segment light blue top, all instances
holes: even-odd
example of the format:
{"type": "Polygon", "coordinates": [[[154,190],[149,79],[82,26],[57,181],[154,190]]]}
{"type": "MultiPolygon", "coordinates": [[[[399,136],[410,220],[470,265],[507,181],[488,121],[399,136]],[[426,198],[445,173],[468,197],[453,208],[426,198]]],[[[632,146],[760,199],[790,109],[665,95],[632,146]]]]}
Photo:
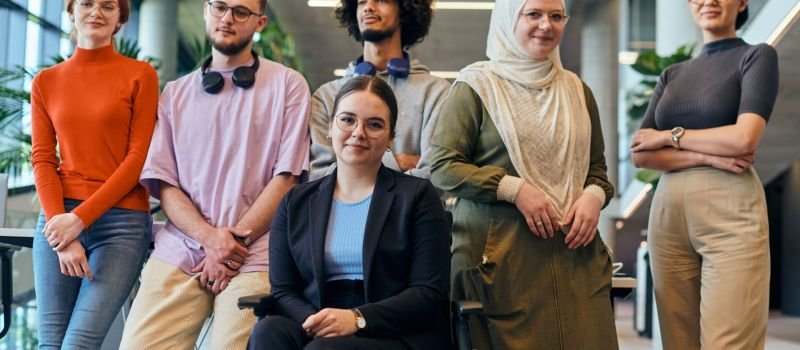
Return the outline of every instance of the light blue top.
{"type": "Polygon", "coordinates": [[[372,195],[356,203],[343,203],[333,198],[325,241],[324,271],[327,281],[347,279],[358,280],[363,280],[363,245],[365,228],[372,195]]]}

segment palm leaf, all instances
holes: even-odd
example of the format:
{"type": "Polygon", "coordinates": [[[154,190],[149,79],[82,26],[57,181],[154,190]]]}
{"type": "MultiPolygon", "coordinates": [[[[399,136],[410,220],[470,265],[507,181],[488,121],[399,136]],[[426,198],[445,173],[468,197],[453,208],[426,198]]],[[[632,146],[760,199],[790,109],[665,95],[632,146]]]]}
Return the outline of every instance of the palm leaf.
{"type": "Polygon", "coordinates": [[[196,63],[194,69],[199,68],[205,58],[211,55],[211,47],[210,43],[206,37],[196,38],[189,43],[189,45],[191,52],[192,58],[196,63]]]}

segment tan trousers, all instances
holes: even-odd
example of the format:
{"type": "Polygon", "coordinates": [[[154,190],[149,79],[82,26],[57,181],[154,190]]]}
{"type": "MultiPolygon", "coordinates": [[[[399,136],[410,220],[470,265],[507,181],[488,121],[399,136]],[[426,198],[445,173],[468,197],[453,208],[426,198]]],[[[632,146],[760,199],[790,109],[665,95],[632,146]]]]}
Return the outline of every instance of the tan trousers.
{"type": "Polygon", "coordinates": [[[230,350],[245,349],[256,320],[252,310],[239,310],[237,306],[238,297],[269,292],[268,272],[252,272],[242,273],[231,279],[230,283],[220,294],[216,295],[201,288],[198,281],[199,275],[189,275],[177,267],[151,258],[143,269],[141,286],[134,300],[130,314],[126,322],[120,349],[133,350],[151,349],[192,350],[205,321],[213,312],[214,318],[211,325],[209,349],[221,349],[230,350]]]}
{"type": "Polygon", "coordinates": [[[665,350],[716,349],[764,349],[768,310],[770,264],[768,236],[769,232],[763,187],[754,170],[738,175],[711,168],[702,167],[663,174],[654,197],[650,215],[648,238],[654,283],[655,294],[663,344],[665,350]]]}

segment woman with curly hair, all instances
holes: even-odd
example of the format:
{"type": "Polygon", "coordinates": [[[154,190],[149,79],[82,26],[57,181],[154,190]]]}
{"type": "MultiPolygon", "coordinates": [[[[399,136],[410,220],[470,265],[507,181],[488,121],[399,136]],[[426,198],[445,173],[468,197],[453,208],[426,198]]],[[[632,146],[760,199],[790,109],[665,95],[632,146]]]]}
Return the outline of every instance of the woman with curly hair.
{"type": "Polygon", "coordinates": [[[399,108],[398,133],[383,156],[383,164],[391,169],[422,178],[428,178],[430,173],[429,143],[442,103],[450,85],[445,79],[432,76],[427,67],[412,59],[406,50],[424,39],[428,32],[433,15],[431,0],[342,0],[335,12],[336,18],[354,39],[363,45],[363,54],[350,64],[343,78],[323,84],[313,95],[310,121],[312,141],[310,172],[311,179],[316,179],[332,173],[336,166],[336,159],[333,153],[331,140],[327,138],[327,117],[332,110],[335,95],[347,80],[360,75],[374,75],[388,83],[396,95],[399,108]]]}

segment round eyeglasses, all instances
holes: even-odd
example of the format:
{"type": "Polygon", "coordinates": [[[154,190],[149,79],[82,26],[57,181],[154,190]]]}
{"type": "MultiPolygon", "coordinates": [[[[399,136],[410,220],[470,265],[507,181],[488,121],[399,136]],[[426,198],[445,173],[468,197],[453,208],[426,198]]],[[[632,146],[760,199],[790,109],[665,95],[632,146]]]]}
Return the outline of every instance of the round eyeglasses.
{"type": "MultiPolygon", "coordinates": [[[[387,127],[385,121],[379,118],[369,118],[364,123],[364,131],[367,137],[375,139],[380,137],[385,134],[387,127]]],[[[360,122],[353,114],[343,113],[335,117],[335,123],[339,129],[345,132],[353,132],[358,126],[360,122]]]]}
{"type": "Polygon", "coordinates": [[[105,16],[109,16],[115,13],[119,8],[117,4],[112,1],[105,1],[97,3],[93,1],[86,0],[78,1],[78,12],[84,15],[87,15],[93,12],[95,8],[98,8],[101,13],[105,16]]]}
{"type": "Polygon", "coordinates": [[[251,11],[245,7],[239,6],[229,7],[225,2],[221,1],[208,1],[209,6],[211,15],[220,18],[224,17],[229,9],[231,12],[234,20],[238,22],[245,22],[252,16],[261,16],[262,14],[251,11]]]}
{"type": "MultiPolygon", "coordinates": [[[[706,0],[689,0],[690,3],[697,5],[704,5],[706,2],[706,0]]],[[[712,0],[713,3],[719,4],[721,0],[712,0]]]]}
{"type": "Polygon", "coordinates": [[[529,24],[533,26],[537,26],[546,18],[554,25],[561,25],[565,24],[569,16],[561,12],[556,11],[556,12],[545,13],[541,11],[533,11],[523,12],[522,16],[524,17],[529,24]]]}

